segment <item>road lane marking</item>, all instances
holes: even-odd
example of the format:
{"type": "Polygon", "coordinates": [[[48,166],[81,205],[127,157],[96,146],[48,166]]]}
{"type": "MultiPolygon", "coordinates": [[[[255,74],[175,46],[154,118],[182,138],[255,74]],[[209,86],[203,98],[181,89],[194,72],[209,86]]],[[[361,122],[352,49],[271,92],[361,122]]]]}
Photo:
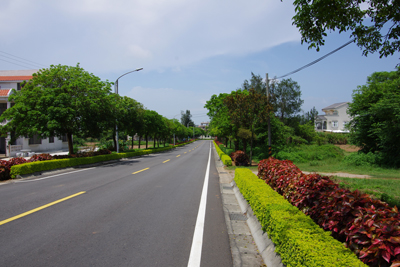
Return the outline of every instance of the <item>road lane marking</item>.
{"type": "Polygon", "coordinates": [[[175,157],[180,157],[182,155],[178,155],[175,157]]]}
{"type": "Polygon", "coordinates": [[[75,173],[84,171],[94,169],[97,167],[91,167],[93,168],[89,168],[81,170],[74,171],[60,174],[49,176],[41,178],[28,180],[17,180],[13,182],[16,183],[31,182],[36,181],[43,180],[56,177],[59,176],[75,173]]]}
{"type": "Polygon", "coordinates": [[[185,155],[187,152],[184,152],[185,155]]]}
{"type": "Polygon", "coordinates": [[[144,171],[149,169],[150,168],[147,168],[140,170],[133,173],[131,174],[136,174],[144,171]]]}
{"type": "Polygon", "coordinates": [[[187,267],[199,267],[200,265],[202,250],[203,240],[203,236],[205,220],[206,209],[207,199],[208,184],[209,180],[209,175],[211,156],[211,142],[210,144],[209,157],[206,171],[204,181],[201,197],[199,209],[197,217],[195,229],[192,243],[190,255],[187,267]]]}
{"type": "Polygon", "coordinates": [[[169,158],[167,161],[166,159],[163,163],[169,162],[170,160],[169,158]]]}
{"type": "Polygon", "coordinates": [[[80,192],[64,198],[50,203],[37,208],[18,215],[2,221],[0,221],[0,225],[2,225],[12,221],[28,215],[33,213],[51,206],[59,203],[77,196],[83,194],[87,192],[85,191],[81,191],[83,192],[80,192]]]}

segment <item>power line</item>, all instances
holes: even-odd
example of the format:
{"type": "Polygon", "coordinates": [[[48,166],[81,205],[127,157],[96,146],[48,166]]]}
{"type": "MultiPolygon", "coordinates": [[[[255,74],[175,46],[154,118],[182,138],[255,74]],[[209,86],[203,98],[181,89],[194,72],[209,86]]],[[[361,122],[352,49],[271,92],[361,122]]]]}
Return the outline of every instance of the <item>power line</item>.
{"type": "MultiPolygon", "coordinates": [[[[16,56],[6,52],[2,51],[0,51],[0,53],[2,53],[19,59],[24,60],[22,61],[5,56],[3,54],[2,56],[10,59],[13,60],[20,62],[21,62],[24,64],[32,65],[33,66],[38,67],[42,66],[43,67],[47,67],[46,65],[29,60],[25,59],[21,57],[16,56]],[[23,61],[27,61],[25,62],[23,62],[23,61]],[[33,63],[35,64],[30,64],[33,63]],[[30,62],[32,63],[29,63],[30,62]]],[[[8,62],[11,63],[13,62],[8,62]]]]}
{"type": "Polygon", "coordinates": [[[13,64],[21,66],[28,69],[31,69],[31,67],[29,67],[19,64],[12,62],[2,59],[0,59],[0,60],[13,64]]]}
{"type": "Polygon", "coordinates": [[[268,79],[270,80],[274,80],[278,79],[283,78],[292,74],[296,73],[300,71],[317,63],[330,55],[340,50],[345,47],[351,43],[355,41],[355,39],[353,39],[338,48],[319,58],[318,59],[311,62],[307,64],[302,67],[295,70],[284,75],[273,79],[268,79]]]}

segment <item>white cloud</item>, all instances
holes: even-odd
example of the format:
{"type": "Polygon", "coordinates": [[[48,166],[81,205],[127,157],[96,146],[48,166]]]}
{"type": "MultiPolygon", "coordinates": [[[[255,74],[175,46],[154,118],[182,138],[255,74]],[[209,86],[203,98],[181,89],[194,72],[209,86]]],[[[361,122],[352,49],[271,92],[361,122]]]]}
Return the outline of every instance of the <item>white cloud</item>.
{"type": "Polygon", "coordinates": [[[206,115],[207,111],[204,107],[205,101],[210,99],[205,100],[202,92],[197,92],[185,90],[179,90],[171,88],[146,88],[138,86],[131,89],[126,95],[144,104],[145,107],[150,110],[154,110],[160,114],[170,119],[174,117],[180,120],[180,111],[190,110],[192,114],[196,114],[196,122],[197,119],[204,120],[197,115],[202,114],[206,115]],[[171,113],[172,110],[174,114],[171,113]]]}
{"type": "Polygon", "coordinates": [[[299,40],[298,31],[291,24],[291,17],[295,14],[291,3],[272,0],[261,1],[257,0],[223,0],[219,1],[209,0],[163,0],[94,0],[46,1],[14,0],[1,3],[0,17],[3,20],[0,27],[2,42],[28,54],[40,54],[39,61],[48,64],[66,64],[75,65],[78,61],[93,71],[120,71],[137,66],[144,67],[148,70],[164,68],[174,68],[197,62],[218,55],[244,55],[272,47],[285,42],[299,40]]]}

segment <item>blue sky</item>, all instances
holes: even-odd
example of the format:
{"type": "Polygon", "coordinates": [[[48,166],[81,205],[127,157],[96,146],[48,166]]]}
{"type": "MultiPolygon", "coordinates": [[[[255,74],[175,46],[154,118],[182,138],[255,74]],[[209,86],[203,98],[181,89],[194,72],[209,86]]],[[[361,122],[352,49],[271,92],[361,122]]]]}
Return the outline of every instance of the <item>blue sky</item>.
{"type": "MultiPolygon", "coordinates": [[[[83,68],[104,80],[113,81],[125,72],[143,67],[142,71],[129,74],[119,80],[119,93],[134,98],[148,108],[156,111],[167,118],[180,118],[180,110],[190,110],[196,123],[209,120],[203,105],[214,94],[225,93],[239,88],[245,79],[251,79],[251,72],[264,77],[266,72],[271,77],[284,75],[322,56],[349,41],[349,34],[330,33],[320,52],[307,49],[307,44],[301,44],[299,31],[291,24],[294,13],[293,1],[265,0],[231,1],[223,0],[167,0],[83,0],[57,1],[1,0],[0,5],[0,34],[2,42],[0,48],[0,70],[45,68],[51,64],[75,65],[79,62],[83,68]]],[[[352,92],[359,85],[365,84],[367,76],[376,71],[392,71],[399,62],[399,53],[389,58],[379,59],[378,53],[364,57],[361,50],[353,43],[343,49],[314,65],[288,77],[299,83],[304,101],[302,108],[305,112],[315,106],[320,113],[322,108],[338,102],[351,101],[352,92]]]]}

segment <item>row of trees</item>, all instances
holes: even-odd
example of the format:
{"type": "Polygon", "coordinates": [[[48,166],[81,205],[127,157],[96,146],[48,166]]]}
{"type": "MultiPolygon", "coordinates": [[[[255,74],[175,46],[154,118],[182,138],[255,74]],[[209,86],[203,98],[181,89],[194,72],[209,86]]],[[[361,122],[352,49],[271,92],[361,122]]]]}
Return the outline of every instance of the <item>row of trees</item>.
{"type": "Polygon", "coordinates": [[[268,129],[267,118],[270,117],[274,149],[278,149],[286,144],[289,137],[298,135],[303,136],[309,134],[310,130],[313,130],[314,115],[317,115],[315,108],[303,115],[299,115],[302,103],[300,87],[297,82],[290,79],[284,79],[279,82],[274,81],[270,84],[269,91],[269,99],[267,96],[266,85],[261,76],[252,74],[250,81],[245,80],[242,87],[230,93],[224,93],[212,96],[205,106],[209,110],[208,114],[211,119],[209,128],[210,134],[224,139],[227,147],[229,140],[234,142],[235,150],[241,149],[249,154],[250,160],[253,155],[254,140],[257,140],[257,154],[263,153],[259,150],[268,151],[267,145],[268,141],[267,135],[268,129]],[[250,141],[250,152],[247,146],[250,141]]]}
{"type": "MultiPolygon", "coordinates": [[[[102,81],[97,77],[83,69],[78,64],[74,67],[59,65],[53,65],[46,69],[42,69],[33,75],[32,79],[25,84],[20,91],[15,91],[8,100],[13,102],[12,107],[6,110],[0,117],[1,121],[7,120],[9,122],[0,128],[2,135],[12,132],[17,136],[32,136],[37,134],[42,138],[53,136],[67,136],[69,151],[72,155],[73,149],[72,136],[98,138],[112,131],[114,140],[114,147],[116,147],[116,131],[122,137],[138,135],[146,140],[146,148],[149,136],[155,140],[169,140],[174,134],[179,140],[193,135],[193,130],[185,127],[175,119],[170,120],[151,110],[147,110],[142,104],[131,98],[112,93],[111,88],[112,82],[102,81]]],[[[201,129],[196,129],[195,134],[200,135],[204,134],[201,129]]]]}

